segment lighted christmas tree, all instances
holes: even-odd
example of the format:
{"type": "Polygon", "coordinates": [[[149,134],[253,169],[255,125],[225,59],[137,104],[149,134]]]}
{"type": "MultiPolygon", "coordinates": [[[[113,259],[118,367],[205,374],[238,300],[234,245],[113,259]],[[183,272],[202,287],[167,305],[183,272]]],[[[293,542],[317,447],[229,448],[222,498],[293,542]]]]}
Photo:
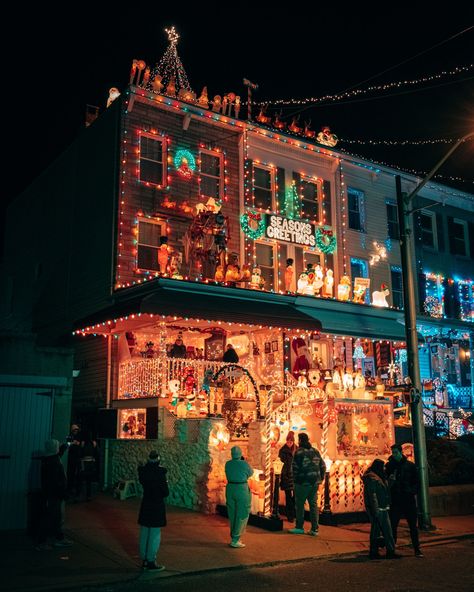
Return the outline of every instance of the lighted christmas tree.
{"type": "Polygon", "coordinates": [[[176,86],[176,94],[182,89],[193,92],[190,85],[185,71],[177,51],[177,45],[179,38],[174,26],[170,29],[164,29],[168,35],[169,45],[161,59],[151,73],[147,88],[151,90],[155,89],[153,83],[156,77],[159,88],[163,86],[167,95],[166,91],[171,81],[171,87],[176,86]]]}
{"type": "Polygon", "coordinates": [[[299,218],[300,214],[300,199],[296,187],[295,181],[293,181],[291,187],[286,190],[285,195],[285,199],[284,206],[285,216],[290,219],[299,218]]]}

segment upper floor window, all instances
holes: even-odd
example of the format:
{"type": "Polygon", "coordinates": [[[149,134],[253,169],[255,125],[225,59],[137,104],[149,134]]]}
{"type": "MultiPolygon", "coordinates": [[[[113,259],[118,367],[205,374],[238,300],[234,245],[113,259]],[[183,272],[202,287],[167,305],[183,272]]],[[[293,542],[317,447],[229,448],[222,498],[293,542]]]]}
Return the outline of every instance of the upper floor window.
{"type": "Polygon", "coordinates": [[[267,291],[271,291],[275,289],[276,267],[276,262],[275,245],[261,242],[256,242],[256,260],[261,271],[261,276],[265,279],[264,289],[267,291]]]}
{"type": "Polygon", "coordinates": [[[320,211],[319,188],[316,182],[308,180],[301,180],[301,217],[313,221],[320,222],[320,211]]]}
{"type": "Polygon", "coordinates": [[[467,221],[454,218],[450,225],[450,230],[451,250],[452,254],[466,256],[468,253],[467,236],[468,238],[468,228],[467,221]]]}
{"type": "Polygon", "coordinates": [[[158,254],[158,249],[160,245],[160,236],[166,235],[166,223],[162,221],[138,218],[137,257],[137,267],[140,269],[159,271],[158,254]]]}
{"type": "Polygon", "coordinates": [[[223,154],[221,153],[203,150],[200,150],[200,175],[199,179],[200,185],[200,196],[212,197],[219,200],[223,198],[224,181],[223,180],[223,154]]]}
{"type": "Polygon", "coordinates": [[[140,155],[139,180],[146,183],[161,186],[165,186],[166,172],[165,168],[166,160],[166,142],[164,138],[150,134],[142,133],[140,136],[140,155]]]}
{"type": "Polygon", "coordinates": [[[399,240],[400,236],[397,205],[391,202],[387,201],[386,204],[387,222],[388,234],[389,238],[395,240],[399,240]]]}
{"type": "MultiPolygon", "coordinates": [[[[369,268],[368,261],[363,259],[355,258],[350,258],[350,264],[351,276],[353,284],[353,289],[355,289],[356,278],[369,278],[369,268]]],[[[365,304],[370,304],[370,289],[366,289],[364,297],[365,304]]]]}
{"type": "Polygon", "coordinates": [[[353,188],[348,187],[347,191],[348,201],[348,225],[350,229],[356,230],[361,232],[365,232],[365,206],[364,202],[365,196],[364,192],[353,188]]]}
{"type": "Polygon", "coordinates": [[[403,288],[401,268],[396,266],[391,266],[391,293],[393,305],[396,308],[400,309],[400,310],[404,308],[403,299],[403,288]]]}
{"type": "Polygon", "coordinates": [[[254,207],[262,209],[272,211],[274,210],[274,197],[275,187],[274,172],[271,168],[260,165],[254,164],[253,171],[253,187],[254,207]]]}
{"type": "Polygon", "coordinates": [[[426,211],[421,211],[419,217],[421,233],[421,242],[423,246],[428,248],[437,249],[436,221],[436,217],[434,212],[426,211]]]}

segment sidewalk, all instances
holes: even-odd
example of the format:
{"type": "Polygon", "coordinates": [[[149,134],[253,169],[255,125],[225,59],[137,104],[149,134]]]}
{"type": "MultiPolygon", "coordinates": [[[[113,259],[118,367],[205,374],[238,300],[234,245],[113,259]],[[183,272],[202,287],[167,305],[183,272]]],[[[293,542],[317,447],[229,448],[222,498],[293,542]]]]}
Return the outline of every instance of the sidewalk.
{"type": "MultiPolygon", "coordinates": [[[[99,494],[92,502],[66,506],[66,532],[75,542],[74,547],[49,551],[36,551],[26,534],[16,531],[5,533],[0,544],[0,567],[5,591],[26,592],[66,589],[132,580],[142,576],[139,569],[137,516],[139,503],[138,497],[122,501],[114,499],[108,494],[99,494]]],[[[162,530],[162,545],[158,559],[167,569],[154,577],[164,577],[195,572],[309,559],[336,555],[368,552],[368,524],[358,524],[335,527],[321,526],[319,536],[290,535],[284,531],[275,533],[248,526],[244,539],[247,546],[243,549],[228,548],[229,537],[228,520],[219,516],[209,516],[178,508],[168,508],[168,526],[162,530]]],[[[438,528],[435,532],[421,533],[422,545],[468,536],[474,537],[474,515],[437,518],[433,521],[438,528]]],[[[409,544],[408,530],[402,527],[399,532],[399,545],[409,544]]],[[[401,549],[402,553],[412,554],[412,549],[401,549]]]]}

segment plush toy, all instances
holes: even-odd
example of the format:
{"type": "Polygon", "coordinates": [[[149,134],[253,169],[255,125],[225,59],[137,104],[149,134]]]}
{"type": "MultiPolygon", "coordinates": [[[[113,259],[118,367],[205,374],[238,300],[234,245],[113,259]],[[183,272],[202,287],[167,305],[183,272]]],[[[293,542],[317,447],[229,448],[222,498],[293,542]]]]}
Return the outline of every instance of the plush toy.
{"type": "Polygon", "coordinates": [[[389,305],[386,299],[390,292],[386,285],[382,283],[380,291],[374,291],[372,294],[372,305],[380,307],[388,307],[389,305]]]}
{"type": "Polygon", "coordinates": [[[338,293],[337,298],[341,301],[348,301],[350,297],[351,285],[351,281],[348,275],[343,275],[338,286],[338,293]]]}
{"type": "Polygon", "coordinates": [[[308,348],[304,339],[298,337],[293,339],[292,346],[294,352],[296,357],[292,372],[295,378],[297,378],[301,375],[307,373],[310,367],[308,348]]]}

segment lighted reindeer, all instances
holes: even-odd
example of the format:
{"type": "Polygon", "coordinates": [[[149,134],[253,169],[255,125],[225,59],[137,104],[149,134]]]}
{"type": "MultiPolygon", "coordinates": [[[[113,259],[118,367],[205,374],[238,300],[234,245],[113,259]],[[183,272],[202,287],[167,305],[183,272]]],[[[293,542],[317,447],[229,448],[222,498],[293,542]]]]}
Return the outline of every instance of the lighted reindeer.
{"type": "Polygon", "coordinates": [[[266,111],[267,107],[266,105],[261,107],[260,112],[256,119],[259,123],[262,123],[268,125],[271,123],[271,117],[266,115],[266,111]]]}
{"type": "Polygon", "coordinates": [[[304,133],[305,137],[310,138],[315,138],[316,136],[316,131],[312,130],[310,130],[311,118],[308,123],[305,121],[304,133]]]}
{"type": "Polygon", "coordinates": [[[273,127],[277,128],[275,129],[283,130],[285,129],[287,124],[283,121],[280,119],[282,114],[281,110],[280,113],[275,114],[275,119],[273,123],[273,127]]]}
{"type": "Polygon", "coordinates": [[[293,118],[292,122],[288,128],[288,130],[294,133],[299,134],[303,131],[302,127],[298,125],[299,120],[299,116],[297,116],[293,118]]]}

